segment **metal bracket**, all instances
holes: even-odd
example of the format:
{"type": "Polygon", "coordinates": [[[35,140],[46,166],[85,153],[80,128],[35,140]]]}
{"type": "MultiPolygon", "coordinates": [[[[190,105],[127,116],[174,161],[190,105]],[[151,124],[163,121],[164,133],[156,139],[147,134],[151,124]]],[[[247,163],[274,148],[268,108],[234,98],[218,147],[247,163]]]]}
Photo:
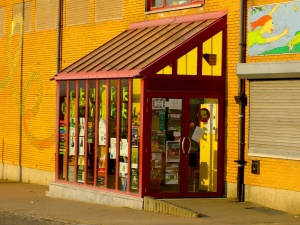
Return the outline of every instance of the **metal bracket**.
{"type": "Polygon", "coordinates": [[[234,160],[234,163],[235,161],[238,165],[238,167],[241,167],[247,165],[247,161],[243,160],[234,160]]]}

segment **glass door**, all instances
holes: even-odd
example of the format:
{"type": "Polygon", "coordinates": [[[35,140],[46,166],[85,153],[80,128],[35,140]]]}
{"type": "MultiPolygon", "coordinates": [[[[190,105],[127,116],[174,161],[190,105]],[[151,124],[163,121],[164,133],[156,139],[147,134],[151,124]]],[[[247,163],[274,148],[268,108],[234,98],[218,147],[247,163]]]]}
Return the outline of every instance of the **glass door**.
{"type": "Polygon", "coordinates": [[[203,98],[191,95],[170,95],[163,94],[151,98],[151,154],[150,177],[150,190],[153,196],[176,197],[205,197],[217,192],[218,188],[217,182],[218,180],[218,120],[219,106],[218,99],[214,98],[203,98]]]}
{"type": "Polygon", "coordinates": [[[218,138],[219,100],[214,98],[209,98],[187,97],[189,125],[189,129],[187,135],[188,145],[185,150],[186,155],[188,159],[187,168],[188,173],[187,175],[188,179],[187,186],[185,190],[185,196],[207,196],[218,191],[218,174],[218,151],[219,147],[218,138]]]}

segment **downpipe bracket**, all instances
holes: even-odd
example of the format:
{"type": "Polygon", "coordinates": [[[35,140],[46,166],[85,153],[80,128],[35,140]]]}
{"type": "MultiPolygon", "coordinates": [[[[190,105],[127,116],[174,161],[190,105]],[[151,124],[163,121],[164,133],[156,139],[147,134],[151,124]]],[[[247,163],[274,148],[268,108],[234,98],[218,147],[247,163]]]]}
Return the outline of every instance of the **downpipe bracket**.
{"type": "Polygon", "coordinates": [[[243,160],[234,160],[234,163],[235,161],[238,165],[238,167],[245,167],[243,166],[247,165],[247,161],[243,160]]]}

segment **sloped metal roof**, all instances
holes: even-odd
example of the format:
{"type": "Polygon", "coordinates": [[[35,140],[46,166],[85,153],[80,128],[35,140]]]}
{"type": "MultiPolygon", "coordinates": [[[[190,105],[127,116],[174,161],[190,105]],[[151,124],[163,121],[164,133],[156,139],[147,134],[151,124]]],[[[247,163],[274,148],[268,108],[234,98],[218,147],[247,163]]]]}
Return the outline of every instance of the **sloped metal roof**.
{"type": "Polygon", "coordinates": [[[64,69],[53,78],[57,80],[82,79],[129,77],[144,77],[159,70],[180,56],[184,51],[188,52],[187,49],[193,47],[202,40],[203,41],[210,37],[226,25],[226,11],[219,11],[219,12],[199,14],[190,16],[183,16],[136,23],[131,24],[128,29],[64,69]]]}

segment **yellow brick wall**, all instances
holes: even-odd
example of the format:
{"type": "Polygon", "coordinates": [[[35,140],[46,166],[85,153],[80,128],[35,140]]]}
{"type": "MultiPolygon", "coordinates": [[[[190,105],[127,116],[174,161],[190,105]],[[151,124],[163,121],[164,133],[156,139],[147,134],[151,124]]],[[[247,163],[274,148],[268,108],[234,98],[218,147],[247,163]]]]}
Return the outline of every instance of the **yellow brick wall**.
{"type": "MultiPolygon", "coordinates": [[[[126,29],[130,23],[148,20],[222,10],[228,10],[227,71],[226,85],[227,89],[226,103],[225,138],[225,181],[236,183],[237,166],[234,162],[238,156],[238,107],[234,99],[238,89],[237,85],[236,66],[238,62],[239,38],[239,0],[207,0],[204,7],[179,10],[157,13],[145,13],[144,1],[136,0],[123,0],[123,11],[120,19],[95,22],[95,0],[90,0],[90,18],[88,23],[79,25],[67,26],[65,10],[63,14],[62,59],[62,68],[64,68],[126,29]]],[[[23,91],[22,134],[22,166],[41,170],[54,171],[55,136],[55,81],[49,81],[56,71],[56,64],[57,30],[43,30],[35,31],[35,1],[32,2],[31,32],[24,35],[23,91]]],[[[17,50],[20,39],[18,35],[10,36],[12,16],[12,4],[23,2],[19,0],[4,1],[0,0],[0,7],[6,7],[5,36],[0,38],[0,53],[2,57],[0,61],[0,89],[1,99],[0,110],[1,114],[0,125],[1,162],[13,165],[18,165],[20,147],[19,143],[20,129],[19,121],[20,113],[20,54],[17,50]]],[[[284,160],[247,157],[247,141],[246,139],[246,159],[249,163],[245,168],[245,184],[284,188],[291,190],[300,190],[299,184],[294,184],[299,178],[299,163],[284,160]],[[261,160],[261,175],[257,176],[250,173],[250,162],[253,158],[261,160]],[[287,182],[288,175],[282,171],[289,171],[290,176],[287,182]],[[282,187],[283,178],[285,183],[282,187]]],[[[247,57],[247,62],[295,60],[299,59],[299,55],[281,55],[283,56],[247,57]]],[[[274,3],[274,1],[254,1],[247,0],[248,6],[274,3]]],[[[248,112],[246,112],[246,132],[248,128],[248,112]]],[[[64,0],[63,9],[67,10],[67,4],[64,0]]],[[[110,8],[110,13],[114,15],[114,8],[110,8]]]]}
{"type": "MultiPolygon", "coordinates": [[[[20,40],[17,38],[8,38],[7,34],[10,29],[10,23],[7,21],[11,21],[10,15],[12,15],[12,9],[6,8],[5,11],[5,15],[6,19],[5,23],[6,35],[0,38],[0,49],[1,53],[0,68],[0,92],[1,96],[0,113],[0,126],[1,148],[1,162],[6,163],[13,165],[18,165],[19,143],[19,137],[20,127],[18,123],[19,119],[19,111],[20,107],[18,103],[19,101],[19,97],[20,83],[18,78],[20,77],[20,67],[19,63],[13,64],[13,60],[8,60],[9,56],[14,58],[16,58],[20,55],[14,53],[20,49],[20,45],[16,43],[20,40]]],[[[0,7],[6,6],[5,1],[1,1],[0,7]]]]}
{"type": "MultiPolygon", "coordinates": [[[[56,30],[51,30],[35,32],[35,18],[34,14],[35,10],[35,4],[32,4],[32,9],[31,32],[24,35],[24,44],[23,91],[24,91],[23,102],[26,110],[23,112],[22,147],[23,160],[22,165],[32,168],[42,169],[54,171],[54,154],[55,148],[54,144],[55,104],[55,83],[48,80],[55,74],[56,46],[56,30]]],[[[90,23],[81,25],[71,26],[66,26],[66,12],[63,13],[63,38],[62,45],[63,49],[62,56],[62,68],[66,67],[76,60],[126,29],[131,22],[135,22],[182,15],[189,15],[197,13],[209,12],[226,9],[230,1],[207,1],[205,7],[171,11],[163,13],[147,14],[144,13],[145,6],[141,2],[136,0],[124,1],[122,18],[118,20],[110,20],[96,23],[94,14],[95,10],[94,6],[95,0],[90,0],[90,23]]],[[[227,100],[229,113],[230,117],[228,121],[236,126],[229,126],[232,130],[229,129],[226,136],[227,142],[226,151],[228,152],[227,161],[229,162],[226,168],[226,179],[229,181],[235,181],[236,168],[233,162],[236,158],[237,149],[237,115],[237,107],[234,102],[232,97],[228,97],[227,100]]],[[[5,151],[4,161],[7,163],[17,162],[18,156],[19,144],[17,143],[19,126],[18,121],[15,119],[13,123],[5,122],[4,126],[5,134],[2,130],[1,138],[5,139],[4,149],[10,148],[10,158],[5,151]]],[[[1,104],[1,111],[7,112],[5,118],[13,115],[13,118],[19,118],[19,111],[15,102],[18,102],[18,95],[19,86],[18,72],[11,72],[15,81],[12,88],[0,88],[1,94],[6,94],[8,100],[8,104],[1,104]]],[[[236,95],[236,86],[235,65],[237,61],[237,57],[238,43],[237,38],[229,38],[230,59],[228,65],[229,76],[227,81],[230,86],[229,96],[236,95]]],[[[238,22],[230,22],[238,18],[239,10],[237,1],[228,8],[228,32],[235,37],[238,32],[238,22]]],[[[13,4],[22,2],[16,0],[8,2],[2,0],[0,6],[6,6],[6,27],[8,27],[12,18],[7,15],[11,15],[12,5],[13,4]]],[[[0,40],[1,46],[6,46],[9,34],[7,33],[5,37],[0,40]]],[[[8,70],[7,61],[1,64],[2,71],[8,70]]],[[[20,72],[20,62],[15,70],[20,72]]],[[[5,76],[3,72],[1,75],[1,82],[5,76]]],[[[66,9],[66,1],[64,1],[63,9],[66,9]]]]}
{"type": "MultiPolygon", "coordinates": [[[[285,189],[285,190],[300,191],[300,161],[291,160],[277,159],[258,157],[252,157],[248,156],[248,124],[249,120],[248,105],[246,108],[246,128],[245,126],[246,133],[245,135],[246,139],[245,144],[246,154],[246,158],[245,160],[249,162],[245,168],[245,184],[267,187],[285,189]],[[260,175],[251,174],[251,164],[252,160],[260,160],[260,175]]],[[[284,55],[260,56],[247,56],[246,62],[261,62],[284,61],[288,61],[299,60],[300,58],[299,54],[288,54],[290,55],[282,54],[284,55]]],[[[248,1],[248,7],[284,2],[288,1],[277,1],[267,0],[261,1],[257,0],[256,2],[248,1]]],[[[247,94],[249,97],[249,83],[247,80],[246,84],[247,90],[247,94]]]]}
{"type": "Polygon", "coordinates": [[[23,47],[23,54],[21,48],[22,36],[19,34],[11,35],[13,15],[13,4],[21,3],[22,1],[0,1],[0,7],[5,7],[5,36],[0,39],[1,58],[0,65],[0,86],[1,102],[0,107],[1,117],[0,121],[1,155],[1,161],[5,164],[48,171],[54,171],[55,137],[55,82],[50,82],[50,78],[55,74],[56,62],[56,30],[34,32],[35,28],[35,1],[31,5],[31,32],[24,32],[23,47]],[[22,96],[20,95],[21,81],[22,79],[22,96]],[[22,129],[20,123],[20,115],[22,118],[22,129]],[[20,154],[22,157],[21,163],[19,159],[20,154]]]}

